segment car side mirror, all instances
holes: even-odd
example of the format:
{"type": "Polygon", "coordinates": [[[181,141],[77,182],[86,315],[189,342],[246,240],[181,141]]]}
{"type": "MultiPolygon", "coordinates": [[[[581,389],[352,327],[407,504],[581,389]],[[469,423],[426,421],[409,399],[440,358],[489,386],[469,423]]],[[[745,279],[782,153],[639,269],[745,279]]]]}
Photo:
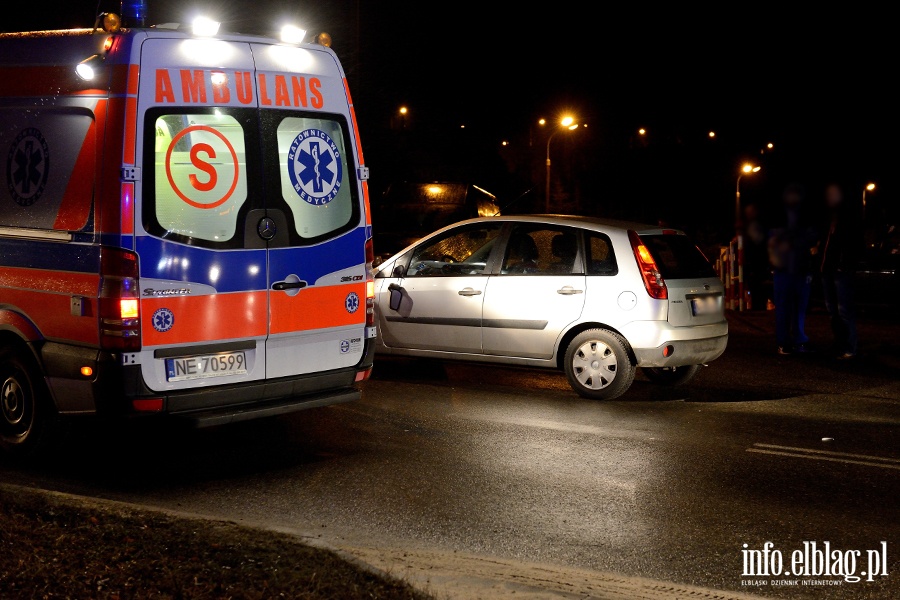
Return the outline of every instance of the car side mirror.
{"type": "MultiPolygon", "coordinates": [[[[403,288],[396,283],[392,283],[388,286],[389,294],[390,292],[389,305],[390,309],[396,312],[400,308],[403,296],[403,288]]],[[[403,267],[396,267],[399,268],[403,267]]]]}
{"type": "Polygon", "coordinates": [[[406,277],[406,267],[403,265],[396,265],[393,269],[392,273],[394,277],[401,278],[406,277]]]}

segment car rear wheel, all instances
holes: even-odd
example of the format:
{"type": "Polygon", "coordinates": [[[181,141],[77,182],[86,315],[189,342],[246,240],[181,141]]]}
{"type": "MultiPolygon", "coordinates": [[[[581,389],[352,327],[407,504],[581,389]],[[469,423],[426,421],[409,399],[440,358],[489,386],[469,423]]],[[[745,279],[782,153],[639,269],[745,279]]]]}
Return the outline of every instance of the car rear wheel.
{"type": "Polygon", "coordinates": [[[0,447],[9,454],[21,457],[35,456],[45,448],[56,420],[56,412],[45,384],[39,373],[34,361],[24,348],[7,348],[0,351],[0,447]]]}
{"type": "Polygon", "coordinates": [[[624,339],[616,333],[603,329],[591,329],[581,333],[572,340],[567,348],[564,361],[565,373],[572,388],[581,396],[587,398],[605,400],[617,398],[626,392],[632,384],[636,369],[630,358],[624,339]]]}
{"type": "Polygon", "coordinates": [[[651,367],[643,368],[642,371],[649,381],[654,383],[673,387],[682,385],[688,383],[700,371],[700,365],[685,365],[687,366],[665,367],[651,367]]]}

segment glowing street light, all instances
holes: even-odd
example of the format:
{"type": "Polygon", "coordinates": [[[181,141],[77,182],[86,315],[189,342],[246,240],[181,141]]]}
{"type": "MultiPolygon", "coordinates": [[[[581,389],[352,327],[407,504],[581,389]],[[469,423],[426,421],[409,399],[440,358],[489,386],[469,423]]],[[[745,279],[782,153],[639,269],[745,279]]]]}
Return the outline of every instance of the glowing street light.
{"type": "MultiPolygon", "coordinates": [[[[741,168],[737,178],[736,186],[735,209],[736,224],[740,223],[741,208],[740,203],[740,183],[741,179],[744,175],[759,172],[761,168],[759,165],[754,165],[750,163],[745,163],[741,168]]],[[[737,234],[740,234],[739,230],[737,234]]]]}
{"type": "Polygon", "coordinates": [[[714,131],[709,131],[708,133],[708,137],[711,139],[715,138],[716,136],[716,132],[714,131]]]}
{"type": "Polygon", "coordinates": [[[870,182],[863,188],[862,202],[863,220],[865,217],[866,206],[867,198],[867,192],[873,192],[876,188],[876,183],[870,182]]]}
{"type": "Polygon", "coordinates": [[[551,171],[550,144],[553,138],[558,133],[562,131],[570,131],[577,128],[578,124],[574,122],[574,118],[570,116],[566,116],[560,121],[556,130],[551,133],[547,140],[546,155],[546,171],[545,194],[545,212],[550,214],[550,191],[551,171]]]}
{"type": "Polygon", "coordinates": [[[740,169],[738,174],[736,183],[735,206],[735,227],[736,231],[735,240],[735,251],[733,254],[737,260],[732,261],[736,267],[737,273],[731,278],[736,290],[732,295],[731,302],[737,300],[735,308],[741,311],[745,310],[745,304],[743,280],[743,238],[741,228],[740,182],[743,176],[759,172],[762,167],[749,163],[744,163],[740,169]]]}

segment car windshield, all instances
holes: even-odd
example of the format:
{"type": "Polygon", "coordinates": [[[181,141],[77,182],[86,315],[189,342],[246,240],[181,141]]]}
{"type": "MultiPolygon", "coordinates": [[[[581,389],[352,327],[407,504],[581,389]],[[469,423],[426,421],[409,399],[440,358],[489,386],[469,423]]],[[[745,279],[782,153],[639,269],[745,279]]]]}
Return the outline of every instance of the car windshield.
{"type": "Polygon", "coordinates": [[[662,276],[666,279],[688,279],[717,277],[715,270],[706,257],[688,237],[684,235],[660,234],[662,235],[641,235],[640,238],[650,251],[656,262],[662,276]]]}

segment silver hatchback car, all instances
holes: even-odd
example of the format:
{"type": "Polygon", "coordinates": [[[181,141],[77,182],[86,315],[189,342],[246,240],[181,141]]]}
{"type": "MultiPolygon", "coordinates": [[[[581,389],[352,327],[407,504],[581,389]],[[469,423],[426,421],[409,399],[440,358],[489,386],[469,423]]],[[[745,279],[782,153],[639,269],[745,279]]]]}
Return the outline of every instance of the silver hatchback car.
{"type": "Polygon", "coordinates": [[[652,382],[675,386],[690,381],[702,365],[720,357],[726,348],[729,332],[723,304],[724,286],[708,259],[682,231],[635,223],[569,216],[516,216],[474,218],[445,227],[423,238],[382,263],[376,270],[376,311],[379,328],[377,351],[382,354],[462,360],[563,369],[574,391],[587,398],[608,399],[619,397],[629,389],[639,367],[652,382]]]}

